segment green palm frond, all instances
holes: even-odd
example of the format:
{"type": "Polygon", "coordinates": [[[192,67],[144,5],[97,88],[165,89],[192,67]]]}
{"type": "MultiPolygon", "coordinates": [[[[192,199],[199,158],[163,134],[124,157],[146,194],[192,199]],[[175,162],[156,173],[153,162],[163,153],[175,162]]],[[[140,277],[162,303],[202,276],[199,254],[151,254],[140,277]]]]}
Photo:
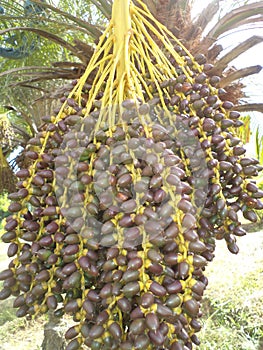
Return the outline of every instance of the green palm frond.
{"type": "Polygon", "coordinates": [[[49,41],[53,42],[63,48],[66,49],[72,53],[76,56],[81,59],[83,59],[83,55],[79,55],[79,53],[77,52],[75,47],[66,41],[64,40],[59,36],[47,31],[41,29],[26,27],[13,27],[0,31],[0,35],[2,35],[12,31],[19,31],[35,33],[35,34],[48,40],[49,41]]]}
{"type": "Polygon", "coordinates": [[[12,116],[22,118],[26,126],[17,126],[17,133],[24,139],[23,143],[34,134],[41,123],[40,116],[49,113],[52,101],[43,99],[44,95],[52,94],[52,91],[61,85],[65,79],[75,79],[80,75],[93,51],[92,44],[94,40],[98,38],[103,28],[103,24],[107,21],[100,11],[95,12],[96,20],[91,18],[94,12],[94,5],[88,1],[60,1],[59,7],[55,7],[51,2],[31,1],[45,9],[41,12],[31,14],[29,18],[25,13],[23,4],[16,0],[2,1],[1,5],[4,9],[0,15],[0,49],[3,48],[7,57],[14,58],[11,60],[0,57],[0,71],[1,103],[11,109],[15,106],[12,116]]]}
{"type": "MultiPolygon", "coordinates": [[[[83,11],[82,18],[78,14],[74,15],[74,8],[79,9],[80,6],[74,6],[73,2],[68,2],[66,7],[66,1],[62,1],[67,9],[67,11],[54,6],[49,3],[44,3],[40,1],[31,1],[35,4],[40,4],[45,10],[41,13],[33,14],[30,18],[24,15],[21,4],[20,6],[16,0],[11,0],[11,3],[2,3],[7,9],[4,14],[0,14],[0,19],[1,23],[0,46],[2,49],[6,49],[7,53],[6,57],[12,58],[13,53],[12,48],[14,47],[10,41],[13,36],[17,42],[16,52],[19,59],[23,58],[24,65],[30,65],[30,60],[34,60],[34,64],[38,58],[40,51],[42,54],[49,53],[49,59],[44,61],[48,65],[52,60],[58,60],[60,54],[65,56],[65,54],[73,60],[73,56],[86,62],[86,58],[78,52],[78,49],[74,47],[73,42],[76,37],[81,41],[91,43],[99,37],[103,29],[103,22],[102,15],[97,15],[96,24],[89,23],[85,17],[88,16],[90,21],[91,11],[87,11],[91,5],[87,6],[85,1],[81,2],[83,11]],[[24,37],[28,44],[27,46],[19,39],[19,35],[24,37]],[[36,41],[38,37],[48,39],[43,42],[40,40],[36,41]],[[25,49],[23,52],[19,52],[19,48],[25,49]],[[34,57],[32,54],[34,44],[34,57]]],[[[1,58],[0,65],[3,65],[1,58]]]]}
{"type": "Polygon", "coordinates": [[[97,9],[99,9],[105,17],[105,18],[110,19],[111,15],[112,1],[102,0],[91,0],[91,1],[97,9]]]}
{"type": "Polygon", "coordinates": [[[242,120],[243,124],[242,128],[239,128],[237,133],[238,135],[238,136],[244,144],[248,144],[250,142],[251,136],[251,116],[249,115],[245,115],[241,117],[241,122],[242,120]]]}
{"type": "Polygon", "coordinates": [[[259,129],[259,125],[256,130],[255,138],[256,146],[256,158],[259,160],[260,164],[263,164],[263,136],[261,135],[260,134],[259,129]]]}
{"type": "MultiPolygon", "coordinates": [[[[62,10],[58,7],[53,6],[47,3],[42,3],[41,1],[37,0],[31,0],[33,3],[38,4],[43,4],[43,7],[50,10],[51,14],[51,16],[57,18],[56,15],[60,18],[64,19],[64,21],[69,21],[73,23],[79,27],[85,29],[88,34],[89,35],[94,39],[98,39],[101,34],[103,29],[102,26],[98,25],[94,25],[84,20],[80,17],[77,17],[69,13],[62,10]]],[[[46,21],[46,17],[42,20],[46,21]]],[[[72,2],[70,6],[73,6],[72,2]]]]}

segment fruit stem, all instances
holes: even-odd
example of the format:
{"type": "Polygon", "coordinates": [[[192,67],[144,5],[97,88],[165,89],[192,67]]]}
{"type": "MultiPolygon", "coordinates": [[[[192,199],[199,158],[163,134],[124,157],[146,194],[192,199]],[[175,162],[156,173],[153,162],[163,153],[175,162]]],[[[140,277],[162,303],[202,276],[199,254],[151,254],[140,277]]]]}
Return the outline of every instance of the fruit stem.
{"type": "Polygon", "coordinates": [[[130,0],[114,0],[113,4],[112,13],[112,21],[114,36],[114,44],[113,55],[115,58],[118,57],[118,60],[116,70],[116,75],[117,85],[124,83],[124,92],[127,87],[126,85],[130,78],[130,61],[129,44],[132,31],[131,17],[130,6],[130,0]]]}

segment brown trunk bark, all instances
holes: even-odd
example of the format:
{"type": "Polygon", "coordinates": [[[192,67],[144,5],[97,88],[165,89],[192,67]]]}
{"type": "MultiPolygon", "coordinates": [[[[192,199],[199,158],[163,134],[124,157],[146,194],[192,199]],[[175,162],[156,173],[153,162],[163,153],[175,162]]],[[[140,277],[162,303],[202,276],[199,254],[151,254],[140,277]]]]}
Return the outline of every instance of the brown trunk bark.
{"type": "Polygon", "coordinates": [[[61,325],[61,318],[56,317],[53,312],[49,312],[48,317],[50,318],[49,319],[44,328],[44,338],[43,342],[41,346],[42,350],[64,350],[66,345],[61,325]]]}

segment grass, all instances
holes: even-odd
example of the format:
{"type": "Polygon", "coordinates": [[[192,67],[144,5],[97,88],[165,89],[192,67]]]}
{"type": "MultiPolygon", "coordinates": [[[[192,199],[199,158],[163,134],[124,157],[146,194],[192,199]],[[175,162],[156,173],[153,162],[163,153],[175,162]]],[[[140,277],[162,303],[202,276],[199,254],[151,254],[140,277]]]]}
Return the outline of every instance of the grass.
{"type": "Polygon", "coordinates": [[[211,281],[205,295],[202,308],[203,314],[203,327],[199,335],[201,342],[200,350],[263,350],[263,270],[262,239],[260,244],[256,246],[257,239],[250,240],[248,245],[248,241],[242,243],[243,250],[240,255],[233,257],[231,266],[231,256],[223,254],[223,244],[220,245],[221,253],[221,257],[215,260],[210,269],[208,269],[207,274],[211,281]]]}
{"type": "MultiPolygon", "coordinates": [[[[15,320],[16,320],[15,308],[14,310],[12,306],[13,301],[9,299],[9,300],[1,302],[0,305],[0,311],[1,309],[0,316],[0,327],[2,326],[7,322],[9,322],[15,320]]],[[[0,328],[0,332],[1,332],[1,328],[0,328]]]]}
{"type": "Polygon", "coordinates": [[[25,318],[16,318],[16,310],[12,308],[13,300],[11,297],[10,299],[0,302],[0,350],[40,350],[43,337],[43,333],[44,325],[47,319],[44,315],[37,320],[28,320],[25,318]]]}
{"type": "MultiPolygon", "coordinates": [[[[230,300],[223,302],[220,300],[211,300],[206,298],[203,303],[207,310],[204,314],[204,320],[200,338],[202,340],[202,344],[200,350],[220,349],[225,350],[252,350],[261,349],[263,336],[263,332],[262,315],[253,308],[240,304],[239,301],[234,298],[230,300]]],[[[262,299],[261,301],[261,311],[262,309],[262,299]]]]}
{"type": "Polygon", "coordinates": [[[43,338],[43,334],[44,322],[42,318],[37,321],[29,321],[25,319],[16,319],[8,321],[0,327],[0,350],[40,350],[43,338]]]}

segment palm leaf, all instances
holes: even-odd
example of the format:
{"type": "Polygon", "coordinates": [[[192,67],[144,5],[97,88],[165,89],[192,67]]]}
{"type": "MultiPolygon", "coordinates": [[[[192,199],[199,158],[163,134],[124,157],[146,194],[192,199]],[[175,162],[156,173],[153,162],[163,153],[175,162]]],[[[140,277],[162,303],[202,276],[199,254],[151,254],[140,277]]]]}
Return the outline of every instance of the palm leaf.
{"type": "Polygon", "coordinates": [[[244,115],[246,116],[241,116],[240,120],[244,123],[243,124],[242,128],[239,128],[237,132],[237,134],[240,139],[244,144],[248,144],[250,142],[251,130],[250,126],[251,124],[251,119],[250,115],[244,115]]]}
{"type": "Polygon", "coordinates": [[[194,21],[195,26],[200,27],[202,30],[203,31],[212,20],[216,13],[218,13],[219,9],[219,0],[213,0],[212,2],[208,4],[206,8],[204,9],[195,22],[194,21]]]}
{"type": "Polygon", "coordinates": [[[16,31],[28,31],[34,33],[59,45],[73,53],[74,55],[82,60],[85,60],[85,57],[77,52],[75,47],[60,37],[50,32],[48,32],[44,30],[30,27],[14,27],[3,30],[0,31],[0,35],[2,35],[9,32],[16,31]]]}
{"type": "Polygon", "coordinates": [[[89,35],[94,39],[98,39],[102,33],[100,29],[96,26],[89,23],[88,22],[81,19],[72,15],[71,14],[61,10],[58,8],[51,5],[47,3],[44,3],[39,0],[32,0],[33,3],[40,4],[44,7],[49,9],[54,13],[55,13],[71,21],[81,27],[86,29],[89,35]]]}
{"type": "Polygon", "coordinates": [[[231,61],[232,61],[240,55],[251,48],[252,47],[262,42],[263,42],[263,37],[255,35],[244,41],[229,52],[219,60],[217,62],[211,73],[221,75],[223,71],[224,71],[231,61]]]}
{"type": "Polygon", "coordinates": [[[263,113],[263,103],[245,103],[247,104],[243,104],[235,106],[235,110],[239,111],[240,112],[248,112],[255,111],[263,113]]]}
{"type": "Polygon", "coordinates": [[[257,17],[260,16],[262,21],[263,10],[263,6],[262,2],[245,5],[231,11],[221,18],[216,24],[209,32],[204,40],[208,39],[214,41],[221,35],[232,29],[236,28],[244,24],[250,23],[254,23],[257,17]]]}
{"type": "MultiPolygon", "coordinates": [[[[55,90],[61,79],[73,79],[78,77],[92,53],[92,43],[100,36],[103,29],[103,25],[110,17],[112,0],[92,0],[88,1],[76,0],[64,0],[60,2],[59,8],[48,3],[37,0],[31,0],[34,4],[39,4],[45,8],[44,15],[25,16],[23,6],[16,0],[9,0],[0,3],[10,7],[10,17],[5,14],[0,16],[4,28],[2,33],[12,33],[12,29],[17,32],[22,30],[45,39],[36,51],[33,56],[29,56],[19,62],[14,62],[11,70],[8,61],[1,60],[2,68],[8,70],[0,76],[6,79],[4,86],[12,88],[5,91],[5,99],[8,99],[8,92],[15,94],[17,90],[30,91],[30,97],[33,101],[42,98],[51,85],[52,81],[55,90]],[[71,62],[77,57],[81,62],[71,62]],[[41,67],[42,63],[47,67],[41,67]],[[18,90],[13,88],[19,86],[18,90]],[[32,87],[36,88],[34,93],[32,87]],[[91,12],[95,9],[94,14],[91,12]],[[77,35],[78,39],[74,40],[77,35]]],[[[181,16],[180,20],[185,20],[185,26],[179,33],[192,49],[206,52],[210,48],[210,58],[216,59],[221,51],[221,47],[217,45],[211,48],[217,38],[238,27],[251,24],[257,21],[262,21],[263,4],[259,3],[243,6],[233,10],[221,18],[202,41],[201,36],[218,11],[220,0],[212,0],[196,20],[192,24],[189,20],[192,0],[166,0],[165,3],[173,14],[178,10],[177,16],[181,16]],[[201,47],[207,47],[206,51],[201,47]]],[[[221,58],[215,66],[219,74],[224,71],[233,58],[239,55],[250,47],[248,43],[245,47],[239,46],[235,48],[228,54],[221,58]]],[[[233,72],[223,79],[221,84],[225,86],[234,81],[248,75],[257,73],[259,66],[255,66],[233,72]]],[[[154,14],[158,15],[157,10],[158,0],[144,0],[154,14]]],[[[242,104],[243,111],[247,108],[257,108],[262,109],[261,104],[242,104]]],[[[34,110],[28,110],[29,117],[28,121],[37,125],[38,121],[34,119],[34,110]]],[[[263,40],[252,38],[253,45],[263,40]]],[[[17,103],[23,107],[23,95],[17,103]]],[[[168,22],[172,19],[176,20],[176,16],[166,17],[168,22]]],[[[178,23],[167,23],[175,27],[178,23]]]]}
{"type": "Polygon", "coordinates": [[[257,159],[259,158],[260,150],[260,144],[259,129],[259,125],[256,130],[255,138],[256,148],[256,155],[257,159]]]}
{"type": "Polygon", "coordinates": [[[247,67],[234,71],[234,72],[229,74],[225,77],[221,79],[220,83],[220,87],[224,87],[223,88],[235,81],[243,78],[254,74],[258,74],[262,69],[262,66],[258,65],[253,66],[247,67]]]}
{"type": "Polygon", "coordinates": [[[111,10],[112,6],[111,2],[109,2],[105,0],[91,0],[91,1],[96,7],[97,8],[101,11],[106,18],[110,19],[111,15],[111,10]]]}

